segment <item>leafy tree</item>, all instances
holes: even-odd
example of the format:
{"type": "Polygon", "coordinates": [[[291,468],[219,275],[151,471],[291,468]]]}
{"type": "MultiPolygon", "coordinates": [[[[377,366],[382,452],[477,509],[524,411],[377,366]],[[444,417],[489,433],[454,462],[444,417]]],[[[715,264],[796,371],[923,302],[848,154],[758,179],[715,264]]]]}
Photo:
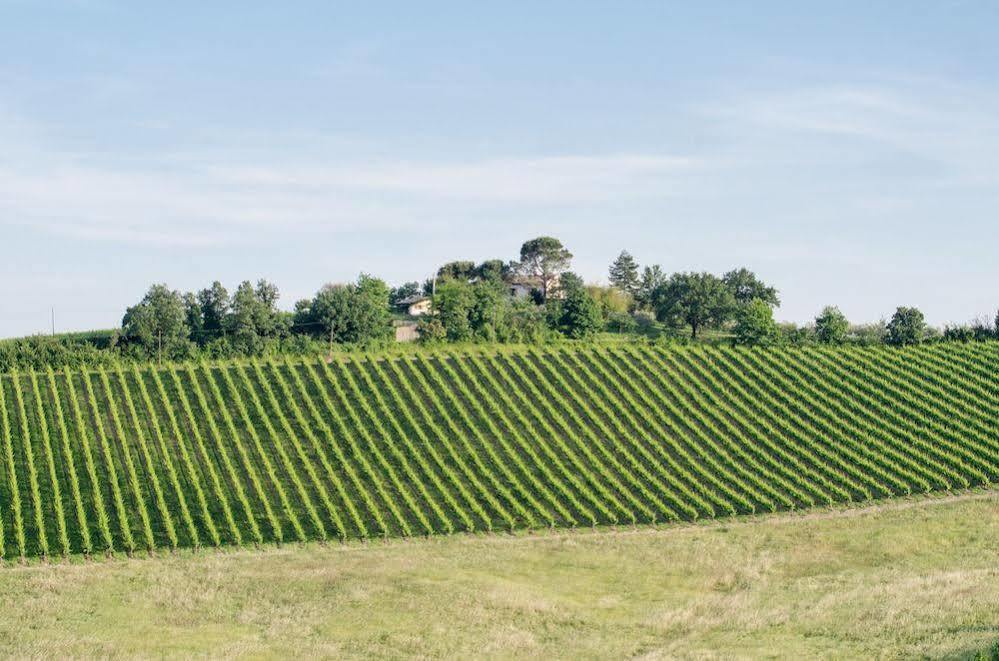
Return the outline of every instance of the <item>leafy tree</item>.
{"type": "Polygon", "coordinates": [[[780,331],[774,320],[772,307],[764,301],[759,299],[755,299],[739,307],[736,314],[735,341],[736,345],[755,346],[769,346],[777,343],[780,337],[780,331]]]}
{"type": "Polygon", "coordinates": [[[820,343],[837,345],[845,342],[850,328],[848,320],[838,307],[832,306],[826,306],[822,311],[815,319],[815,330],[816,338],[820,343]]]}
{"type": "Polygon", "coordinates": [[[510,271],[510,266],[499,259],[493,259],[482,262],[475,270],[475,276],[477,280],[487,282],[502,283],[510,271]]]}
{"type": "Polygon", "coordinates": [[[815,334],[813,329],[808,326],[800,326],[792,322],[786,322],[778,325],[780,331],[781,343],[793,346],[803,346],[809,344],[815,340],[815,334]]]}
{"type": "Polygon", "coordinates": [[[887,327],[886,323],[883,319],[875,323],[852,326],[850,330],[851,342],[863,346],[867,346],[886,343],[887,339],[887,327]]]}
{"type": "Polygon", "coordinates": [[[681,324],[689,325],[691,329],[691,337],[696,338],[700,329],[719,325],[729,319],[735,304],[731,291],[719,278],[709,273],[676,273],[654,291],[652,298],[657,319],[675,326],[681,324]]]}
{"type": "Polygon", "coordinates": [[[204,321],[201,307],[198,303],[196,295],[189,292],[182,295],[185,312],[186,323],[190,335],[199,342],[203,340],[203,332],[204,321]]]}
{"type": "Polygon", "coordinates": [[[287,319],[276,307],[279,294],[277,287],[265,280],[259,280],[255,289],[248,280],[241,283],[231,298],[230,312],[225,318],[224,329],[231,337],[231,341],[236,350],[246,355],[257,355],[262,353],[268,340],[279,338],[287,334],[289,325],[287,319]]]}
{"type": "Polygon", "coordinates": [[[610,284],[623,292],[634,295],[638,293],[640,281],[638,265],[632,256],[626,251],[622,251],[611,265],[609,271],[609,276],[610,284]]]}
{"type": "Polygon", "coordinates": [[[473,261],[461,260],[446,263],[438,269],[437,276],[438,280],[444,280],[451,279],[468,281],[476,276],[476,266],[473,261]]]}
{"type": "Polygon", "coordinates": [[[418,343],[427,345],[440,344],[447,340],[447,336],[446,331],[440,319],[435,316],[425,316],[419,320],[417,325],[418,339],[418,343]]]}
{"type": "Polygon", "coordinates": [[[309,304],[308,310],[307,323],[319,323],[324,336],[334,342],[352,342],[355,335],[354,326],[352,320],[352,305],[354,300],[353,285],[349,284],[327,284],[320,289],[309,304]]]}
{"type": "Polygon", "coordinates": [[[761,300],[772,308],[779,307],[780,303],[777,290],[773,287],[767,285],[757,278],[753,272],[745,268],[741,268],[727,272],[722,278],[725,285],[731,292],[736,303],[741,305],[749,303],[754,300],[761,300]]]}
{"type": "Polygon", "coordinates": [[[354,322],[355,342],[360,342],[384,340],[392,336],[392,330],[389,303],[390,289],[384,281],[378,278],[362,273],[359,277],[356,285],[353,316],[354,322]]]}
{"type": "Polygon", "coordinates": [[[575,274],[567,272],[562,275],[560,285],[563,297],[550,302],[548,311],[551,327],[565,336],[574,339],[582,339],[593,335],[601,329],[603,321],[599,306],[586,289],[581,278],[575,274]]]}
{"type": "Polygon", "coordinates": [[[186,310],[181,294],[172,290],[165,284],[154,284],[138,304],[127,309],[122,322],[125,337],[136,340],[150,352],[154,352],[162,358],[164,351],[171,355],[187,342],[189,335],[186,310]]]}
{"type": "Polygon", "coordinates": [[[516,265],[516,270],[520,275],[537,279],[539,283],[542,299],[547,302],[562,272],[568,269],[572,259],[572,255],[559,240],[553,237],[544,236],[527,241],[522,245],[520,253],[520,260],[516,265]]]}
{"type": "Polygon", "coordinates": [[[223,329],[230,306],[229,294],[225,287],[218,281],[214,281],[211,286],[198,292],[197,297],[198,303],[201,309],[201,317],[203,321],[203,328],[207,334],[217,335],[223,329]]]}
{"type": "Polygon", "coordinates": [[[633,300],[631,295],[615,287],[606,287],[594,285],[586,286],[587,293],[598,303],[603,318],[606,319],[615,314],[625,314],[633,307],[633,300]]]}
{"type": "Polygon", "coordinates": [[[635,297],[636,306],[640,309],[652,309],[653,305],[653,295],[656,290],[667,282],[668,278],[659,265],[653,265],[644,267],[635,297]]]}
{"type": "Polygon", "coordinates": [[[891,345],[898,346],[917,344],[921,342],[926,332],[925,318],[921,311],[913,307],[899,307],[888,324],[886,342],[891,345]]]}
{"type": "Polygon", "coordinates": [[[472,331],[481,339],[485,341],[496,341],[506,321],[508,306],[499,283],[492,280],[482,280],[474,283],[471,287],[473,303],[469,313],[469,321],[472,331]]]}
{"type": "Polygon", "coordinates": [[[445,330],[445,336],[448,341],[454,342],[471,340],[472,334],[472,327],[469,318],[471,312],[476,301],[470,284],[461,280],[449,280],[438,284],[437,291],[433,301],[434,315],[439,319],[445,330]]]}
{"type": "Polygon", "coordinates": [[[324,285],[309,304],[307,310],[300,302],[301,310],[297,318],[319,324],[325,337],[335,343],[360,343],[385,340],[391,335],[391,320],[389,308],[390,288],[381,280],[361,273],[356,283],[324,285]]]}

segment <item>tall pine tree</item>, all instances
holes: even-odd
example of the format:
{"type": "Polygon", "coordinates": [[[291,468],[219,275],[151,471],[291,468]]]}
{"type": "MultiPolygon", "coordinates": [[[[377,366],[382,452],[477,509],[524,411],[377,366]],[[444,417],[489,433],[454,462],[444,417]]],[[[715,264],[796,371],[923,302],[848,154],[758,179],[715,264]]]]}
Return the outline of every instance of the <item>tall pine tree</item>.
{"type": "Polygon", "coordinates": [[[622,291],[633,295],[637,293],[639,284],[639,269],[637,264],[633,257],[626,251],[622,251],[610,266],[609,273],[610,284],[622,291]]]}

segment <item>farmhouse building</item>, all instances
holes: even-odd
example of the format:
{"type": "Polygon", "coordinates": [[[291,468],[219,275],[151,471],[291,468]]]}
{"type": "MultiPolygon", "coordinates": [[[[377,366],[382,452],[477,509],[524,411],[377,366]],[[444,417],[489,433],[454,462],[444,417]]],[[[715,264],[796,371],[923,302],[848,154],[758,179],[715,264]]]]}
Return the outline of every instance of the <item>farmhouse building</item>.
{"type": "Polygon", "coordinates": [[[411,316],[422,316],[430,313],[432,309],[432,299],[428,296],[421,294],[417,294],[398,301],[398,306],[411,316]]]}

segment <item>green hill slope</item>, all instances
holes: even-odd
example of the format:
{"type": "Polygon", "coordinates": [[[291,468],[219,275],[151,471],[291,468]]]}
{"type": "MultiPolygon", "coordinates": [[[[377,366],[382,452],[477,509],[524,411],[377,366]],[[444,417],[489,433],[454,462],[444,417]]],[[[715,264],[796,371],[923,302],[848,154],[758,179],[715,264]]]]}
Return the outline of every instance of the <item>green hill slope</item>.
{"type": "Polygon", "coordinates": [[[989,483],[999,475],[999,344],[937,344],[910,349],[742,350],[699,348],[666,351],[633,348],[482,352],[381,359],[239,363],[81,373],[12,374],[0,377],[0,545],[6,557],[374,536],[676,520],[802,507],[989,483]]]}

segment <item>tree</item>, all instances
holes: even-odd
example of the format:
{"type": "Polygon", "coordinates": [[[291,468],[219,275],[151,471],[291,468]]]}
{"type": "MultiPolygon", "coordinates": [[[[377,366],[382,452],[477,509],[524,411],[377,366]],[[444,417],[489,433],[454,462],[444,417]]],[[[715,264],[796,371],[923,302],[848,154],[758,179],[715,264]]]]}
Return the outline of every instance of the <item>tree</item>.
{"type": "Polygon", "coordinates": [[[888,324],[886,342],[894,346],[902,346],[921,343],[926,331],[925,319],[922,312],[914,307],[898,307],[888,324]]]}
{"type": "Polygon", "coordinates": [[[493,259],[482,262],[475,270],[475,276],[477,280],[487,282],[502,283],[510,270],[510,266],[499,259],[493,259]]]}
{"type": "Polygon", "coordinates": [[[476,273],[476,266],[473,261],[461,260],[446,263],[438,269],[437,276],[438,280],[443,280],[452,279],[468,281],[475,277],[476,273]]]}
{"type": "Polygon", "coordinates": [[[496,341],[502,332],[507,320],[508,306],[500,283],[493,280],[479,280],[471,285],[473,303],[469,313],[469,322],[473,333],[480,339],[486,341],[496,341]]]}
{"type": "Polygon", "coordinates": [[[319,324],[324,336],[332,342],[353,342],[356,336],[355,327],[352,321],[352,305],[354,300],[353,285],[349,284],[326,284],[318,291],[309,306],[309,318],[311,322],[319,324]]]}
{"type": "Polygon", "coordinates": [[[836,306],[826,306],[822,311],[815,319],[815,332],[818,342],[826,344],[832,344],[837,345],[845,342],[849,331],[849,322],[843,313],[836,306]]]}
{"type": "Polygon", "coordinates": [[[206,334],[217,334],[223,329],[226,317],[229,313],[230,303],[229,295],[226,289],[219,281],[214,281],[211,286],[198,292],[197,299],[201,309],[201,316],[206,334]]]}
{"type": "Polygon", "coordinates": [[[189,334],[193,336],[195,340],[201,341],[203,337],[203,329],[204,323],[202,311],[195,294],[189,292],[182,295],[182,299],[185,310],[185,322],[188,328],[189,334]]]}
{"type": "Polygon", "coordinates": [[[561,276],[560,286],[564,296],[550,303],[549,316],[551,327],[565,336],[574,339],[581,339],[591,336],[600,330],[603,322],[599,304],[594,300],[585,287],[581,278],[575,274],[567,272],[561,276]]]}
{"type": "Polygon", "coordinates": [[[520,260],[516,265],[517,272],[523,276],[537,279],[543,300],[547,302],[562,272],[568,269],[572,259],[572,255],[557,238],[544,236],[527,241],[522,245],[520,253],[520,260]]]}
{"type": "Polygon", "coordinates": [[[466,341],[472,338],[472,327],[469,317],[475,303],[472,287],[469,283],[459,280],[448,280],[439,284],[433,300],[434,313],[444,327],[446,339],[451,342],[466,341]]]}
{"type": "Polygon", "coordinates": [[[171,354],[188,340],[189,334],[185,305],[180,293],[169,289],[166,284],[154,284],[138,304],[127,309],[122,322],[123,331],[126,337],[136,340],[148,350],[153,351],[162,358],[164,350],[171,354]]]}
{"type": "Polygon", "coordinates": [[[675,326],[685,324],[691,326],[691,337],[696,338],[701,328],[717,326],[729,319],[735,304],[731,291],[719,278],[709,273],[676,273],[654,291],[652,298],[657,319],[675,326]]]}
{"type": "Polygon", "coordinates": [[[633,257],[626,251],[622,251],[611,265],[609,271],[609,276],[610,284],[620,290],[633,296],[638,293],[639,285],[639,269],[637,264],[633,257]]]}
{"type": "Polygon", "coordinates": [[[230,303],[230,312],[225,318],[223,326],[226,332],[230,335],[233,346],[242,353],[249,355],[260,354],[268,340],[281,337],[287,334],[289,325],[287,319],[275,306],[280,295],[276,286],[262,279],[254,287],[248,280],[241,283],[232,297],[230,303]]]}
{"type": "Polygon", "coordinates": [[[659,265],[645,266],[635,295],[636,308],[650,310],[653,306],[653,295],[656,290],[667,282],[668,278],[659,265]]]}
{"type": "Polygon", "coordinates": [[[727,272],[722,278],[722,281],[731,292],[736,303],[742,305],[747,304],[754,300],[761,300],[772,308],[779,307],[780,303],[777,290],[765,284],[751,271],[745,268],[741,268],[727,272]]]}
{"type": "Polygon", "coordinates": [[[388,339],[392,334],[392,329],[389,302],[390,289],[382,279],[361,273],[358,278],[355,290],[353,317],[355,342],[364,342],[388,339]]]}
{"type": "Polygon", "coordinates": [[[326,284],[309,304],[307,315],[303,314],[305,307],[301,305],[300,317],[319,324],[324,335],[332,343],[361,343],[384,340],[391,335],[391,320],[389,306],[390,291],[384,281],[361,273],[356,283],[342,284],[326,284]]]}
{"type": "Polygon", "coordinates": [[[586,289],[589,294],[597,303],[605,320],[612,315],[624,315],[629,312],[633,305],[633,300],[631,295],[615,287],[607,287],[595,285],[586,286],[586,289]]]}
{"type": "Polygon", "coordinates": [[[740,306],[736,315],[735,336],[735,343],[739,345],[752,346],[769,346],[777,343],[780,337],[780,331],[773,317],[773,311],[769,304],[759,299],[755,299],[740,306]]]}

